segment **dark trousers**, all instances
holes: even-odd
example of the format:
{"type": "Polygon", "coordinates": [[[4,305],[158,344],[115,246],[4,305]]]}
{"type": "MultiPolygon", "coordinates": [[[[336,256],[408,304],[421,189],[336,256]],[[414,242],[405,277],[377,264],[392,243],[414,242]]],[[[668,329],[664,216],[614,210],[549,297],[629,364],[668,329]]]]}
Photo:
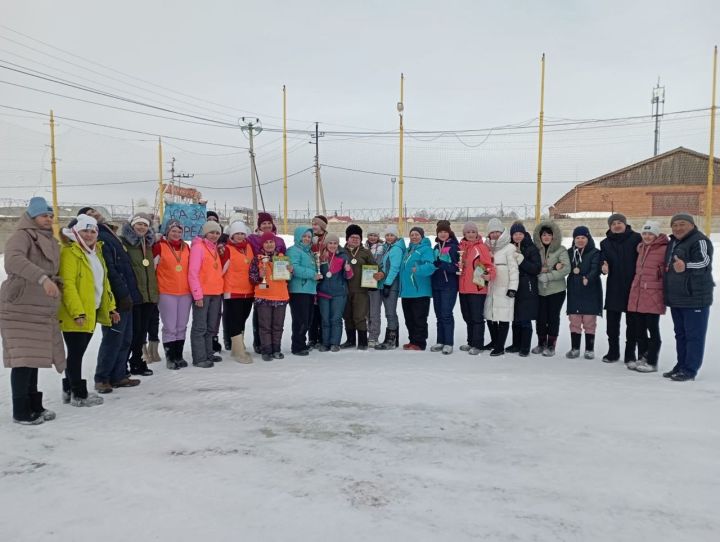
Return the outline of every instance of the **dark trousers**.
{"type": "MultiPolygon", "coordinates": [[[[606,327],[609,346],[609,352],[608,357],[611,359],[619,359],[620,355],[620,345],[619,341],[620,333],[620,323],[623,312],[617,311],[606,310],[606,327]]],[[[624,362],[637,360],[636,353],[637,342],[635,336],[635,332],[634,313],[626,313],[625,340],[625,347],[624,362]]]]}
{"type": "Polygon", "coordinates": [[[150,311],[148,325],[148,334],[147,332],[148,341],[159,342],[159,332],[160,316],[159,309],[157,304],[152,304],[152,310],[150,311]]]}
{"type": "Polygon", "coordinates": [[[223,299],[223,310],[222,317],[225,330],[230,338],[240,334],[244,334],[246,322],[250,314],[253,304],[254,298],[236,298],[232,299],[223,299]]]}
{"type": "Polygon", "coordinates": [[[155,303],[141,303],[133,306],[132,335],[132,343],[130,353],[130,366],[139,366],[143,364],[142,356],[143,354],[142,349],[149,331],[154,312],[158,311],[155,303]]]}
{"type": "Polygon", "coordinates": [[[703,362],[705,343],[709,317],[709,307],[702,308],[671,308],[671,313],[674,325],[676,343],[677,361],[675,369],[694,377],[699,370],[703,362]]]}
{"type": "Polygon", "coordinates": [[[275,306],[263,303],[264,304],[255,304],[255,310],[258,315],[259,332],[260,338],[261,353],[266,354],[271,354],[276,352],[280,352],[286,309],[286,304],[275,306]]]}
{"type": "Polygon", "coordinates": [[[418,297],[416,298],[402,298],[402,306],[406,327],[408,331],[409,343],[419,346],[423,350],[426,348],[428,335],[428,320],[430,304],[430,297],[418,297]]]}
{"type": "Polygon", "coordinates": [[[319,344],[323,342],[322,337],[322,316],[320,311],[319,302],[316,302],[313,309],[313,315],[308,332],[309,344],[319,344]]]}
{"type": "Polygon", "coordinates": [[[457,298],[457,290],[433,290],[433,296],[432,296],[434,311],[436,316],[437,340],[437,344],[454,346],[454,319],[453,312],[457,298]]]}
{"type": "Polygon", "coordinates": [[[12,398],[15,399],[29,398],[31,393],[37,393],[38,373],[38,368],[22,367],[17,367],[11,369],[11,386],[12,398]]]}
{"type": "Polygon", "coordinates": [[[484,344],[485,329],[484,306],[486,299],[486,294],[461,294],[459,296],[462,316],[467,328],[467,344],[471,347],[478,348],[482,348],[484,344]]]}
{"type": "Polygon", "coordinates": [[[114,383],[124,379],[127,374],[127,362],[133,335],[133,312],[129,310],[120,312],[120,322],[111,326],[101,326],[102,341],[99,349],[95,377],[95,382],[107,382],[114,383]]]}
{"type": "Polygon", "coordinates": [[[367,331],[367,321],[369,313],[369,298],[367,289],[359,292],[351,292],[348,294],[343,316],[346,328],[352,330],[367,331]]]}
{"type": "Polygon", "coordinates": [[[631,318],[635,325],[635,336],[638,346],[638,354],[645,357],[649,365],[657,365],[661,342],[659,323],[660,315],[656,314],[638,313],[628,313],[628,315],[632,314],[631,318]]]}
{"type": "Polygon", "coordinates": [[[71,386],[76,385],[82,380],[82,363],[83,357],[92,338],[93,333],[81,332],[63,332],[63,335],[67,350],[67,361],[65,375],[71,386]]]}
{"type": "Polygon", "coordinates": [[[490,332],[492,345],[494,349],[500,350],[504,350],[506,341],[510,326],[510,322],[498,322],[488,321],[488,327],[490,332]]]}
{"type": "Polygon", "coordinates": [[[292,325],[291,352],[296,353],[305,350],[307,346],[306,342],[308,330],[312,321],[315,304],[315,295],[311,294],[295,293],[291,293],[289,302],[290,306],[292,325]]]}
{"type": "Polygon", "coordinates": [[[536,323],[536,334],[541,337],[549,336],[556,337],[559,335],[560,323],[560,315],[566,296],[566,291],[562,291],[548,296],[539,296],[539,306],[538,315],[536,323]]]}

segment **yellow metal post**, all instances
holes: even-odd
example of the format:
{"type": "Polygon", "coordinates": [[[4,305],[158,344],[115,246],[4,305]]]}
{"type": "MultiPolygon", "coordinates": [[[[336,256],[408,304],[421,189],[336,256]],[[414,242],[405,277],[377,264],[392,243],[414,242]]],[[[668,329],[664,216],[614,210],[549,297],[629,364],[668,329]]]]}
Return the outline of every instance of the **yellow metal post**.
{"type": "Polygon", "coordinates": [[[286,86],[283,84],[283,196],[284,200],[283,217],[284,231],[285,235],[288,235],[288,190],[287,157],[287,128],[286,105],[286,86]]]}
{"type": "Polygon", "coordinates": [[[541,203],[542,181],[542,169],[543,147],[544,117],[544,95],[545,73],[545,54],[543,53],[541,60],[541,82],[540,103],[539,126],[538,158],[537,169],[536,201],[535,212],[535,222],[539,224],[541,217],[541,203]]]}
{"type": "Polygon", "coordinates": [[[164,213],[164,196],[163,173],[163,157],[161,137],[158,140],[158,179],[159,183],[158,192],[158,213],[160,224],[162,224],[164,213]]]}
{"type": "Polygon", "coordinates": [[[399,189],[398,226],[399,236],[404,237],[404,215],[403,211],[404,205],[403,195],[404,191],[404,126],[403,122],[404,102],[404,74],[401,73],[400,90],[400,100],[397,105],[397,109],[399,114],[399,184],[399,189]]]}
{"type": "Polygon", "coordinates": [[[51,145],[51,169],[52,189],[53,221],[53,229],[54,235],[58,240],[60,239],[59,234],[60,230],[59,223],[59,208],[57,194],[57,175],[56,158],[54,113],[50,109],[50,123],[51,145]]]}
{"type": "Polygon", "coordinates": [[[712,94],[711,102],[710,137],[709,153],[706,196],[704,233],[709,236],[711,234],[712,226],[713,195],[714,181],[714,144],[715,128],[716,106],[717,65],[717,44],[714,48],[713,59],[712,94]]]}

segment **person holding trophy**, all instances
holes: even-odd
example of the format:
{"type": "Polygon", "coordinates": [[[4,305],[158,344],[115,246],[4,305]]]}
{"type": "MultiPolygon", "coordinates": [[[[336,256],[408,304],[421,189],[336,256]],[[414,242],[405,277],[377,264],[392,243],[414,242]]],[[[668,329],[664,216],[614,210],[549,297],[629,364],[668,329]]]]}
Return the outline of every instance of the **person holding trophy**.
{"type": "Polygon", "coordinates": [[[293,271],[293,267],[285,255],[276,248],[275,234],[265,231],[261,237],[261,249],[254,257],[250,266],[250,280],[255,288],[254,307],[258,317],[258,325],[261,353],[263,361],[271,361],[275,359],[284,359],[281,349],[281,343],[287,306],[289,302],[288,283],[293,271]]]}

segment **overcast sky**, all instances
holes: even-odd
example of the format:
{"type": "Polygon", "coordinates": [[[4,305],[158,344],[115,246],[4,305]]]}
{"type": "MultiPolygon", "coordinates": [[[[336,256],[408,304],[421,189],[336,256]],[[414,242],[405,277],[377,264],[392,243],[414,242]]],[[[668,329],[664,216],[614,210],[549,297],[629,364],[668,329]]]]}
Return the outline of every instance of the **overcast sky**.
{"type": "MultiPolygon", "coordinates": [[[[540,55],[547,53],[546,114],[549,123],[570,119],[602,119],[650,114],[651,91],[659,75],[666,88],[666,113],[710,106],[712,46],[720,40],[717,2],[616,1],[363,1],[254,2],[209,0],[99,2],[95,1],[1,0],[0,61],[16,69],[32,70],[182,113],[233,123],[242,115],[259,116],[267,128],[281,127],[282,86],[287,84],[289,128],[310,130],[318,120],[322,131],[396,131],[400,72],[406,73],[405,126],[407,130],[466,130],[535,122],[539,107],[540,55]]],[[[406,175],[501,182],[490,184],[406,179],[405,194],[410,207],[532,205],[536,196],[533,183],[537,165],[537,134],[533,128],[486,133],[406,137],[406,175]]],[[[155,195],[153,183],[91,185],[158,178],[156,138],[61,119],[57,131],[61,201],[126,204],[155,195]]],[[[628,121],[612,128],[604,124],[572,125],[546,134],[543,205],[549,205],[577,183],[652,156],[653,128],[650,122],[628,121]]],[[[398,169],[397,137],[326,136],[320,140],[321,163],[388,174],[378,175],[323,168],[323,179],[328,210],[390,207],[391,177],[398,169]]],[[[55,110],[56,115],[174,137],[245,147],[248,141],[237,128],[198,125],[119,111],[0,83],[0,104],[36,111],[55,110]]],[[[0,107],[0,197],[26,198],[33,194],[49,195],[48,119],[0,107]]],[[[250,205],[250,189],[227,189],[250,184],[246,150],[165,139],[165,160],[176,157],[178,169],[191,173],[212,206],[250,205]]],[[[702,112],[666,117],[661,126],[661,152],[681,145],[707,153],[710,114],[702,112]]],[[[157,115],[177,116],[1,69],[0,80],[157,115]]],[[[256,138],[259,176],[262,182],[282,176],[280,134],[265,131],[256,138]]],[[[312,170],[290,178],[289,208],[314,208],[312,170]]],[[[290,135],[289,173],[312,167],[314,148],[306,135],[290,135]]],[[[275,212],[282,200],[281,182],[263,187],[266,206],[275,212]]]]}

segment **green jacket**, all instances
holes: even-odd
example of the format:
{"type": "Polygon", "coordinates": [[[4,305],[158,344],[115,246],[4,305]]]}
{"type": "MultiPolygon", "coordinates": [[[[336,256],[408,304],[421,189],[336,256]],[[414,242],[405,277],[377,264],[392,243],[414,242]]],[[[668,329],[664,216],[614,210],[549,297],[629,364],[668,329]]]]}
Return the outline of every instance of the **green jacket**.
{"type": "Polygon", "coordinates": [[[533,235],[533,240],[540,253],[543,269],[547,269],[547,271],[542,271],[538,276],[538,292],[540,296],[548,296],[567,290],[566,278],[571,270],[571,265],[567,250],[562,244],[562,233],[558,225],[554,221],[546,220],[539,223],[535,228],[533,235]],[[548,247],[543,246],[540,237],[540,231],[543,227],[547,227],[551,229],[553,233],[553,239],[548,247]],[[557,264],[562,264],[561,269],[556,269],[557,264]]]}
{"type": "Polygon", "coordinates": [[[348,286],[349,292],[354,293],[368,292],[370,289],[361,287],[362,277],[362,265],[378,265],[370,251],[361,244],[361,245],[354,250],[357,250],[355,257],[352,256],[351,250],[346,243],[345,248],[351,266],[353,270],[353,276],[348,282],[348,286]],[[351,263],[354,258],[356,260],[356,264],[351,263]]]}
{"type": "Polygon", "coordinates": [[[96,253],[105,271],[103,282],[103,290],[100,307],[96,312],[95,307],[95,293],[93,272],[87,256],[79,245],[75,241],[61,247],[59,275],[63,280],[62,299],[58,312],[59,325],[63,332],[81,332],[92,333],[97,323],[106,326],[111,326],[110,312],[115,309],[115,302],[108,279],[106,266],[102,253],[102,241],[97,241],[96,253]],[[82,314],[86,315],[84,326],[78,326],[73,320],[82,314]]]}
{"type": "Polygon", "coordinates": [[[157,303],[159,299],[159,294],[152,248],[155,237],[154,231],[150,228],[145,236],[145,253],[143,254],[141,244],[141,240],[132,228],[129,223],[125,223],[122,228],[120,236],[130,259],[132,268],[136,278],[137,286],[142,298],[142,303],[157,303]],[[149,265],[145,266],[142,264],[144,259],[148,261],[149,265]]]}

